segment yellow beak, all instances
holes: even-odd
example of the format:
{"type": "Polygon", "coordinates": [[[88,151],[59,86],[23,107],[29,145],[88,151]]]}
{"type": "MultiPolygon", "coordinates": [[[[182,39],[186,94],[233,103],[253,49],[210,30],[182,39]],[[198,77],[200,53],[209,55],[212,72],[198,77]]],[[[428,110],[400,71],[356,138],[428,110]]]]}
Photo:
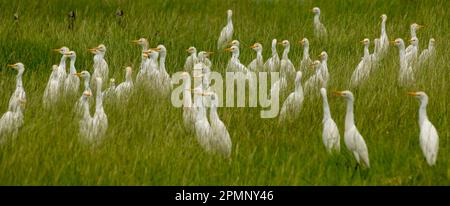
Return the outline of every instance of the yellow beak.
{"type": "Polygon", "coordinates": [[[15,64],[8,64],[7,67],[11,67],[13,68],[17,65],[15,64]]]}
{"type": "Polygon", "coordinates": [[[337,96],[341,96],[344,94],[340,91],[335,91],[331,93],[334,95],[337,96]]]}
{"type": "Polygon", "coordinates": [[[224,50],[229,52],[233,49],[230,48],[225,48],[224,50]]]}
{"type": "Polygon", "coordinates": [[[158,52],[162,49],[158,48],[152,48],[150,49],[158,52]]]}
{"type": "Polygon", "coordinates": [[[412,96],[417,96],[416,92],[408,92],[407,95],[412,96]]]}
{"type": "Polygon", "coordinates": [[[58,49],[52,49],[52,51],[56,52],[60,52],[60,48],[56,48],[58,49]]]}
{"type": "Polygon", "coordinates": [[[132,40],[131,43],[138,44],[139,42],[139,40],[132,40]]]}
{"type": "Polygon", "coordinates": [[[81,73],[76,73],[73,75],[80,77],[81,77],[81,73]]]}

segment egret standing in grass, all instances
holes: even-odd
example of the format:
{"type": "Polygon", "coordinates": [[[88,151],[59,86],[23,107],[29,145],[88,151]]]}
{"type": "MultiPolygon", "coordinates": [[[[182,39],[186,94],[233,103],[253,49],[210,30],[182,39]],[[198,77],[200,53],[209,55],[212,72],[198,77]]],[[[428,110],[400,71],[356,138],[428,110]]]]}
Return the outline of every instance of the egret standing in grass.
{"type": "Polygon", "coordinates": [[[435,47],[435,39],[433,38],[432,37],[429,41],[429,43],[428,48],[423,50],[420,55],[419,58],[419,66],[423,66],[426,62],[432,62],[429,60],[433,60],[436,54],[435,47]]]}
{"type": "MultiPolygon", "coordinates": [[[[79,73],[74,74],[78,77],[79,77],[83,78],[84,82],[84,91],[82,96],[77,102],[75,108],[76,113],[79,114],[84,114],[82,113],[83,109],[83,96],[85,92],[92,94],[92,92],[90,86],[90,80],[91,76],[89,72],[87,71],[83,71],[79,73]]],[[[91,96],[88,96],[88,101],[92,101],[91,96]]]]}
{"type": "Polygon", "coordinates": [[[125,72],[125,81],[119,84],[115,89],[114,93],[120,102],[127,102],[129,99],[134,86],[132,78],[132,68],[130,67],[126,67],[125,72]]]}
{"type": "Polygon", "coordinates": [[[329,105],[328,102],[327,96],[327,92],[325,88],[321,88],[321,90],[320,90],[323,100],[323,112],[324,116],[322,121],[323,127],[322,137],[323,143],[328,153],[331,153],[335,151],[338,152],[340,151],[340,136],[339,131],[335,122],[332,118],[329,105]]]}
{"type": "Polygon", "coordinates": [[[52,50],[59,53],[63,55],[62,56],[57,70],[57,76],[59,83],[60,88],[57,89],[59,90],[63,90],[63,88],[64,82],[67,77],[66,66],[66,62],[67,56],[63,54],[70,51],[69,48],[65,47],[57,48],[59,49],[54,49],[52,50]]]}
{"type": "Polygon", "coordinates": [[[104,111],[103,104],[103,98],[101,90],[102,86],[102,80],[99,76],[96,79],[97,92],[96,93],[96,105],[95,112],[93,118],[93,137],[97,138],[96,139],[96,140],[100,140],[104,137],[108,127],[108,121],[107,116],[104,111]]]}
{"type": "Polygon", "coordinates": [[[304,74],[305,71],[306,73],[309,67],[312,63],[312,61],[310,57],[309,50],[309,40],[307,38],[303,38],[300,42],[303,47],[303,55],[300,66],[300,72],[301,70],[304,74]]]}
{"type": "Polygon", "coordinates": [[[193,68],[196,63],[198,63],[197,53],[197,49],[195,47],[191,46],[186,50],[189,54],[189,55],[186,59],[184,66],[184,70],[188,72],[192,72],[193,68]]]}
{"type": "Polygon", "coordinates": [[[232,54],[231,58],[228,63],[227,67],[227,71],[230,72],[245,72],[246,74],[247,68],[240,62],[239,57],[240,52],[238,46],[231,46],[230,48],[226,48],[225,51],[231,52],[232,54]]]}
{"type": "Polygon", "coordinates": [[[94,54],[94,70],[92,75],[92,79],[91,83],[94,88],[95,86],[95,85],[97,77],[99,77],[103,79],[108,79],[109,72],[108,65],[105,59],[104,60],[104,56],[106,52],[106,47],[102,44],[101,44],[97,47],[89,49],[90,52],[94,54]]]}
{"type": "Polygon", "coordinates": [[[412,67],[407,63],[406,58],[405,49],[405,45],[403,40],[399,38],[395,39],[396,40],[392,42],[390,42],[396,45],[399,49],[399,58],[400,62],[399,77],[399,83],[403,85],[409,85],[413,83],[414,81],[414,75],[412,69],[412,67]]]}
{"type": "Polygon", "coordinates": [[[227,13],[227,24],[222,30],[219,37],[217,44],[218,50],[224,49],[229,41],[231,41],[233,35],[233,31],[232,14],[232,10],[228,10],[227,13]]]}
{"type": "Polygon", "coordinates": [[[88,99],[91,95],[92,94],[88,91],[84,91],[82,95],[80,104],[81,108],[80,113],[81,118],[79,121],[79,134],[83,141],[91,142],[93,138],[92,139],[93,132],[92,134],[93,123],[93,119],[90,113],[89,107],[90,107],[88,100],[88,99]]]}
{"type": "Polygon", "coordinates": [[[346,146],[353,154],[358,164],[364,165],[368,168],[370,168],[369,156],[367,147],[365,142],[362,136],[355,125],[353,109],[354,99],[353,93],[349,91],[343,91],[339,92],[334,92],[335,95],[344,97],[347,102],[347,109],[345,119],[345,128],[344,139],[346,146]]]}
{"type": "Polygon", "coordinates": [[[319,8],[318,7],[314,7],[312,10],[312,11],[314,14],[314,34],[316,38],[322,38],[327,36],[327,31],[325,27],[320,21],[320,16],[321,12],[319,8]]]}
{"type": "Polygon", "coordinates": [[[427,114],[426,108],[428,103],[428,95],[424,92],[409,92],[408,95],[413,96],[420,100],[419,117],[418,119],[420,131],[419,139],[420,137],[420,146],[428,164],[431,166],[435,165],[437,158],[439,146],[439,137],[436,129],[433,124],[429,120],[427,114]]]}
{"type": "Polygon", "coordinates": [[[190,76],[188,72],[184,72],[180,75],[182,75],[183,85],[183,120],[184,126],[188,132],[194,132],[195,130],[196,110],[196,109],[193,104],[192,100],[191,91],[191,80],[190,76]]]}
{"type": "Polygon", "coordinates": [[[418,54],[418,44],[419,46],[418,38],[416,37],[412,37],[410,41],[411,45],[409,46],[411,46],[409,50],[406,50],[405,57],[405,58],[407,65],[412,67],[415,68],[417,62],[418,54]]]}
{"type": "Polygon", "coordinates": [[[211,95],[210,121],[211,128],[212,132],[212,139],[211,144],[215,151],[223,155],[228,158],[230,157],[232,148],[232,144],[231,140],[230,135],[225,125],[220,119],[217,110],[218,105],[219,107],[219,101],[218,96],[216,93],[212,92],[207,95],[211,95]]]}
{"type": "Polygon", "coordinates": [[[165,63],[166,59],[167,51],[164,45],[158,45],[157,47],[152,50],[159,52],[159,70],[157,79],[158,81],[158,89],[159,93],[163,96],[168,96],[172,88],[171,79],[166,69],[165,63]]]}
{"type": "Polygon", "coordinates": [[[64,82],[64,93],[66,96],[67,97],[71,97],[75,96],[78,92],[80,83],[80,80],[78,76],[76,76],[77,72],[76,67],[75,69],[76,54],[74,51],[70,51],[63,54],[70,59],[70,70],[69,74],[66,78],[64,82]]]}
{"type": "Polygon", "coordinates": [[[213,55],[213,52],[210,52],[202,51],[198,53],[198,61],[203,63],[207,66],[205,67],[211,68],[212,64],[209,58],[212,53],[213,55]]]}
{"type": "Polygon", "coordinates": [[[142,52],[144,52],[148,50],[149,48],[149,44],[147,40],[148,39],[142,38],[141,38],[137,40],[132,40],[132,43],[137,45],[141,46],[142,50],[142,52]]]}
{"type": "Polygon", "coordinates": [[[8,110],[11,111],[17,111],[17,107],[21,107],[20,108],[22,112],[25,110],[25,106],[24,102],[26,102],[26,94],[23,85],[22,77],[25,70],[24,64],[19,62],[19,63],[7,65],[7,66],[17,70],[18,72],[16,79],[16,88],[14,92],[11,97],[10,97],[8,110]]]}
{"type": "Polygon", "coordinates": [[[51,74],[44,92],[43,99],[43,104],[45,109],[50,109],[56,104],[59,99],[60,91],[60,82],[58,74],[58,67],[57,65],[53,65],[51,74]]]}
{"type": "Polygon", "coordinates": [[[321,60],[321,63],[320,72],[322,76],[322,83],[323,87],[327,87],[326,86],[330,78],[330,76],[328,70],[327,62],[328,58],[328,55],[324,50],[319,56],[321,60]]]}
{"type": "Polygon", "coordinates": [[[279,122],[281,124],[289,120],[293,120],[297,119],[300,113],[303,103],[304,99],[304,95],[302,86],[301,84],[302,74],[301,70],[296,72],[295,85],[295,90],[287,97],[282,106],[280,111],[279,122]]]}
{"type": "Polygon", "coordinates": [[[360,86],[359,85],[368,78],[370,72],[371,66],[371,58],[369,50],[370,41],[368,38],[366,38],[360,42],[364,45],[364,55],[354,71],[352,75],[350,83],[352,87],[360,86]]]}
{"type": "Polygon", "coordinates": [[[277,72],[279,68],[280,64],[280,59],[278,55],[276,47],[277,45],[277,39],[273,39],[271,45],[272,56],[265,62],[264,66],[268,72],[277,72]]]}
{"type": "MultiPolygon", "coordinates": [[[[424,27],[423,25],[420,25],[416,23],[414,23],[410,25],[410,29],[411,39],[413,38],[417,38],[417,33],[416,35],[417,30],[418,30],[424,27]]],[[[406,49],[406,53],[407,53],[411,52],[411,48],[412,50],[414,45],[410,44],[412,45],[409,45],[406,49]]],[[[417,46],[416,44],[416,49],[419,50],[418,44],[417,46]]]]}
{"type": "Polygon", "coordinates": [[[262,53],[263,49],[262,45],[260,43],[256,43],[249,47],[252,48],[256,53],[256,58],[248,65],[248,69],[253,72],[262,71],[262,70],[264,66],[264,62],[262,53]]]}
{"type": "Polygon", "coordinates": [[[288,55],[290,51],[290,44],[288,40],[284,40],[280,43],[284,48],[281,61],[280,64],[280,75],[286,77],[287,81],[290,82],[295,79],[296,75],[296,70],[294,67],[294,66],[288,56],[288,55]]]}
{"type": "Polygon", "coordinates": [[[109,86],[106,90],[102,92],[103,97],[106,103],[107,102],[115,100],[116,96],[115,89],[116,91],[116,86],[115,79],[113,78],[111,78],[109,82],[109,86]]]}
{"type": "Polygon", "coordinates": [[[318,92],[319,84],[323,82],[322,78],[321,69],[321,62],[317,60],[316,60],[309,66],[315,69],[315,73],[305,82],[305,95],[311,95],[315,96],[314,94],[318,93],[318,92]]]}
{"type": "Polygon", "coordinates": [[[380,41],[379,47],[380,55],[382,56],[386,54],[389,46],[389,41],[387,33],[386,28],[387,15],[386,14],[382,14],[381,16],[382,20],[381,25],[381,32],[379,41],[380,41]]]}

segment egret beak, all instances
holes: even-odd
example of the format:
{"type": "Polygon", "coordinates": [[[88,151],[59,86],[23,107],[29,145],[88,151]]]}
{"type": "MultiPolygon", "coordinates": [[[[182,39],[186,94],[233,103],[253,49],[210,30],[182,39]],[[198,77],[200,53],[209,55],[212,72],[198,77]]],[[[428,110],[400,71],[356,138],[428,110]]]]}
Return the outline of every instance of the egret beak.
{"type": "Polygon", "coordinates": [[[412,43],[413,41],[413,39],[410,39],[409,42],[412,43]]]}
{"type": "Polygon", "coordinates": [[[230,48],[226,48],[223,50],[230,52],[231,52],[232,49],[230,48]]]}
{"type": "Polygon", "coordinates": [[[80,77],[81,77],[81,73],[76,73],[73,75],[80,77]]]}
{"type": "Polygon", "coordinates": [[[335,91],[331,93],[334,95],[337,96],[343,96],[343,93],[340,91],[335,91]]]}
{"type": "Polygon", "coordinates": [[[56,52],[60,52],[61,49],[59,48],[55,49],[52,49],[52,51],[56,52]]]}
{"type": "Polygon", "coordinates": [[[90,53],[95,53],[97,50],[97,48],[89,48],[88,51],[92,52],[90,53]]]}
{"type": "Polygon", "coordinates": [[[186,52],[190,52],[190,49],[186,49],[186,52]]]}
{"type": "Polygon", "coordinates": [[[298,42],[302,45],[304,45],[304,42],[306,41],[302,40],[298,42]]]}
{"type": "Polygon", "coordinates": [[[361,40],[360,43],[364,44],[364,40],[361,40]]]}
{"type": "Polygon", "coordinates": [[[322,54],[319,54],[318,57],[322,57],[322,54]]]}
{"type": "Polygon", "coordinates": [[[279,45],[283,45],[283,43],[281,42],[276,43],[279,45]]]}
{"type": "Polygon", "coordinates": [[[162,49],[158,48],[152,48],[150,49],[158,52],[162,49]]]}
{"type": "Polygon", "coordinates": [[[132,40],[131,43],[136,44],[140,43],[139,42],[139,40],[132,40]]]}
{"type": "Polygon", "coordinates": [[[7,67],[15,68],[16,66],[16,64],[8,64],[7,67]]]}
{"type": "Polygon", "coordinates": [[[390,44],[395,44],[397,42],[395,41],[390,41],[390,44]]]}
{"type": "Polygon", "coordinates": [[[417,25],[417,29],[420,29],[425,27],[425,25],[417,25]]]}
{"type": "Polygon", "coordinates": [[[408,92],[407,95],[412,96],[417,96],[417,93],[415,92],[408,92]]]}
{"type": "Polygon", "coordinates": [[[254,45],[250,46],[250,48],[256,48],[256,47],[255,43],[254,45]]]}

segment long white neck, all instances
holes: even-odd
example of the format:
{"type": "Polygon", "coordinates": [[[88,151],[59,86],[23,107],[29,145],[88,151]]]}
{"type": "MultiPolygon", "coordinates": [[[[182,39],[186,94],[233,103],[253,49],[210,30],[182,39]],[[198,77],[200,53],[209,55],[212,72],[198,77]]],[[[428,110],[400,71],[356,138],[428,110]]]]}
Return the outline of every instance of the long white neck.
{"type": "Polygon", "coordinates": [[[283,57],[282,58],[286,60],[288,59],[288,54],[290,50],[290,45],[289,44],[287,45],[286,46],[283,52],[283,57]]]}
{"type": "Polygon", "coordinates": [[[98,53],[94,55],[94,62],[98,63],[99,62],[104,58],[104,54],[102,53],[98,53]]]}
{"type": "Polygon", "coordinates": [[[278,54],[276,48],[276,43],[273,43],[272,46],[271,51],[272,49],[272,57],[277,56],[278,56],[278,54]]]}
{"type": "Polygon", "coordinates": [[[97,81],[97,86],[96,101],[96,110],[98,110],[103,109],[102,102],[102,93],[101,89],[102,87],[102,83],[101,81],[97,81]]]}
{"type": "Polygon", "coordinates": [[[86,91],[90,90],[90,82],[89,84],[90,80],[90,77],[86,77],[84,80],[84,84],[85,90],[86,91]]]}
{"type": "Polygon", "coordinates": [[[369,47],[369,46],[367,43],[364,47],[364,57],[366,57],[370,56],[369,47]]]}
{"type": "Polygon", "coordinates": [[[232,25],[232,15],[228,15],[227,18],[227,25],[232,25]]]}
{"type": "Polygon", "coordinates": [[[76,57],[72,57],[70,60],[70,74],[72,75],[76,73],[77,72],[75,66],[76,57]]]}
{"type": "Polygon", "coordinates": [[[213,124],[217,121],[220,120],[217,112],[217,108],[216,104],[211,104],[210,113],[210,123],[213,124]]]}
{"type": "Polygon", "coordinates": [[[132,72],[131,71],[127,71],[126,74],[126,82],[132,82],[132,72]]]}
{"type": "Polygon", "coordinates": [[[423,99],[421,102],[419,110],[419,125],[422,125],[424,121],[428,119],[427,114],[426,107],[428,103],[428,99],[423,99]]]}
{"type": "Polygon", "coordinates": [[[166,54],[165,52],[164,52],[160,54],[159,65],[160,71],[162,71],[166,72],[165,64],[166,54]]]}
{"type": "Polygon", "coordinates": [[[410,30],[411,36],[411,38],[416,37],[417,37],[416,34],[416,30],[413,26],[410,30]]]}
{"type": "Polygon", "coordinates": [[[308,59],[309,57],[309,45],[304,45],[303,54],[303,59],[308,59]]]}
{"type": "Polygon", "coordinates": [[[353,104],[353,100],[349,99],[347,99],[347,106],[345,120],[345,130],[347,130],[354,126],[354,121],[353,104]]]}
{"type": "Polygon", "coordinates": [[[192,105],[192,101],[191,92],[189,91],[187,91],[191,89],[191,82],[190,78],[186,78],[182,79],[186,82],[184,82],[183,95],[183,105],[186,107],[191,107],[192,105]]]}
{"type": "Polygon", "coordinates": [[[295,81],[295,92],[299,95],[303,95],[303,88],[301,84],[301,80],[297,80],[299,81],[295,81]]]}
{"type": "Polygon", "coordinates": [[[65,69],[66,65],[66,60],[67,58],[64,54],[61,58],[59,66],[59,68],[65,69]]]}
{"type": "Polygon", "coordinates": [[[381,34],[382,36],[386,35],[386,20],[382,20],[381,27],[381,34]]]}
{"type": "Polygon", "coordinates": [[[327,98],[327,95],[326,94],[322,94],[323,101],[323,105],[324,119],[331,118],[331,114],[327,98]]]}
{"type": "Polygon", "coordinates": [[[314,24],[317,24],[315,25],[320,24],[320,15],[318,12],[316,15],[315,13],[314,20],[314,24]]]}
{"type": "Polygon", "coordinates": [[[236,51],[232,53],[232,58],[237,59],[239,59],[239,50],[236,51]]]}
{"type": "Polygon", "coordinates": [[[23,73],[23,70],[19,70],[19,72],[16,78],[16,87],[23,87],[22,77],[23,73]]]}
{"type": "Polygon", "coordinates": [[[92,118],[90,114],[89,107],[89,103],[87,102],[87,98],[85,97],[83,97],[83,105],[84,111],[83,116],[85,120],[88,119],[92,118]]]}
{"type": "Polygon", "coordinates": [[[256,55],[257,53],[256,60],[257,58],[257,62],[263,62],[262,50],[257,50],[256,55]]]}

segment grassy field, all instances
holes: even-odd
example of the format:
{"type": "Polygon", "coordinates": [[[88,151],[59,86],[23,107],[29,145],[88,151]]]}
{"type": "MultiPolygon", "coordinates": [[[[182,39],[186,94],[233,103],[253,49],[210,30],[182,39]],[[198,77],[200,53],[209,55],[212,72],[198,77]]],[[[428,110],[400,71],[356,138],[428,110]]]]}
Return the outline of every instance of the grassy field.
{"type": "MultiPolygon", "coordinates": [[[[450,127],[450,75],[449,54],[450,24],[449,1],[394,0],[390,1],[299,1],[295,0],[227,1],[212,0],[98,1],[79,0],[63,1],[56,0],[42,1],[0,1],[0,114],[6,111],[9,98],[15,87],[15,70],[7,69],[6,64],[20,61],[25,64],[24,85],[28,97],[24,124],[17,138],[0,146],[0,185],[450,185],[450,127]],[[219,113],[230,133],[233,143],[232,160],[228,161],[221,157],[203,152],[193,135],[187,134],[183,127],[182,110],[171,105],[169,100],[154,98],[150,95],[133,95],[129,104],[118,107],[105,106],[109,121],[107,136],[101,145],[91,147],[80,143],[78,136],[78,122],[74,120],[71,111],[75,99],[65,100],[50,113],[43,110],[42,97],[53,64],[59,63],[60,56],[50,51],[65,45],[77,52],[77,70],[93,70],[92,55],[85,50],[102,43],[107,46],[106,58],[110,69],[110,76],[120,83],[124,80],[124,67],[132,64],[137,75],[141,49],[129,41],[145,36],[153,47],[161,43],[168,48],[167,67],[170,73],[182,70],[188,46],[195,46],[198,50],[215,51],[212,70],[223,72],[230,54],[216,50],[216,42],[221,29],[226,23],[226,9],[233,9],[234,38],[241,41],[241,62],[248,64],[256,55],[247,47],[257,41],[263,44],[265,60],[269,55],[271,38],[291,40],[290,59],[298,66],[303,51],[298,41],[305,37],[309,37],[311,54],[315,58],[324,49],[329,55],[328,65],[331,77],[328,91],[348,89],[351,74],[363,55],[363,48],[359,41],[366,37],[372,40],[380,35],[380,14],[388,14],[387,30],[390,41],[398,37],[409,39],[409,25],[414,22],[425,24],[426,28],[418,31],[421,49],[426,47],[430,37],[436,38],[437,56],[435,66],[426,68],[417,74],[417,84],[411,88],[402,88],[397,83],[399,65],[397,48],[391,47],[379,70],[371,75],[368,81],[354,92],[355,96],[355,121],[367,144],[371,163],[370,170],[354,170],[355,160],[345,148],[343,139],[345,100],[329,95],[331,111],[341,133],[342,154],[334,156],[327,155],[321,139],[322,101],[318,98],[305,100],[300,119],[283,127],[277,127],[277,119],[261,119],[259,115],[261,108],[219,108],[219,113]],[[411,90],[423,90],[429,95],[428,116],[438,130],[440,142],[437,164],[433,167],[428,166],[419,147],[418,101],[405,93],[411,90]],[[321,18],[329,33],[329,39],[322,41],[314,38],[311,9],[314,5],[321,8],[321,18]],[[74,30],[68,30],[67,13],[72,10],[77,11],[74,30]],[[115,13],[120,7],[124,12],[123,22],[117,24],[115,13]],[[20,19],[15,23],[13,16],[17,12],[20,19]]],[[[309,77],[310,73],[304,75],[303,82],[309,77]]],[[[282,51],[281,45],[278,50],[280,56],[282,51]]]]}

